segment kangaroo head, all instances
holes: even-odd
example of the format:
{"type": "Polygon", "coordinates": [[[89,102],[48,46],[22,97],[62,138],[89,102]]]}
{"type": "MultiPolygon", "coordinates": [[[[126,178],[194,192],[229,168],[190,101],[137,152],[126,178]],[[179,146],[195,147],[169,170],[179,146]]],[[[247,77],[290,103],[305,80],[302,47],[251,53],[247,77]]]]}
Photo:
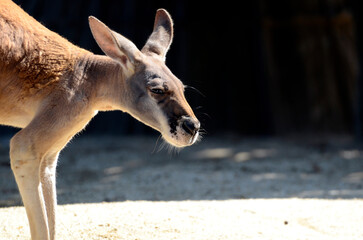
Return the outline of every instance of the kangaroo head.
{"type": "Polygon", "coordinates": [[[128,96],[123,96],[123,99],[127,99],[123,105],[126,111],[134,117],[145,124],[159,131],[167,142],[176,147],[183,147],[193,144],[199,136],[200,123],[195,116],[184,95],[184,85],[169,69],[165,64],[165,56],[173,39],[173,25],[172,20],[167,11],[163,9],[159,9],[156,14],[153,32],[152,33],[141,51],[129,40],[117,33],[111,30],[104,24],[95,18],[90,16],[89,21],[91,30],[96,41],[102,50],[110,57],[119,63],[122,67],[125,76],[124,83],[124,93],[128,96]]]}

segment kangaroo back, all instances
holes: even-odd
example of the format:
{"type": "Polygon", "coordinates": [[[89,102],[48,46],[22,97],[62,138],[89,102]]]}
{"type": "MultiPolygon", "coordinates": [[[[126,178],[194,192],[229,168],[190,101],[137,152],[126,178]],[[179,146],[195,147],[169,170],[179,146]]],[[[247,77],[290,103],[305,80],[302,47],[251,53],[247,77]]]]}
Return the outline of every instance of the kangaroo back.
{"type": "Polygon", "coordinates": [[[0,88],[8,87],[14,85],[14,81],[17,81],[16,85],[21,87],[24,91],[26,90],[33,93],[37,90],[41,89],[57,81],[67,71],[73,68],[77,53],[86,51],[72,44],[62,37],[46,28],[30,16],[14,3],[8,0],[0,0],[0,88]],[[13,79],[14,75],[18,79],[13,79]],[[11,80],[8,76],[12,76],[11,80]]]}

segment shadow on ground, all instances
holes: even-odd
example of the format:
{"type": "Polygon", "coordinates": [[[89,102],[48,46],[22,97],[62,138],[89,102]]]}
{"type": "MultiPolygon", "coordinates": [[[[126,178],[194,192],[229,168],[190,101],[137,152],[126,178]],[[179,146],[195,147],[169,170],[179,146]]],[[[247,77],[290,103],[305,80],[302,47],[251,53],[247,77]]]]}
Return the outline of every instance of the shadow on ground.
{"type": "MultiPolygon", "coordinates": [[[[237,137],[209,137],[198,144],[178,152],[165,150],[157,151],[161,145],[160,141],[156,144],[156,138],[146,137],[85,137],[76,138],[62,153],[59,161],[57,175],[58,200],[60,204],[102,202],[133,200],[167,201],[172,200],[210,200],[268,198],[289,198],[293,197],[304,198],[343,199],[363,198],[363,151],[348,138],[332,138],[328,140],[306,139],[244,139],[237,137]]],[[[3,143],[0,148],[0,206],[10,206],[22,204],[9,166],[8,149],[3,143]]]]}

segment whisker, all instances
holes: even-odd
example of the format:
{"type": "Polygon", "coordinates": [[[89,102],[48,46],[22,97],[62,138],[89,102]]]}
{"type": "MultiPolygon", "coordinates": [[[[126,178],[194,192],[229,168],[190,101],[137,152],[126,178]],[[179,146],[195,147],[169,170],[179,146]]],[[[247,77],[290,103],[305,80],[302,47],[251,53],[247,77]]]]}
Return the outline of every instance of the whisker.
{"type": "Polygon", "coordinates": [[[197,111],[196,115],[198,116],[202,115],[208,117],[211,121],[212,117],[208,114],[203,112],[199,113],[197,111]]]}
{"type": "Polygon", "coordinates": [[[201,95],[202,97],[206,98],[206,95],[201,92],[201,91],[194,87],[187,85],[185,85],[186,90],[187,89],[191,89],[195,91],[201,95]]]}
{"type": "Polygon", "coordinates": [[[206,130],[204,129],[200,129],[199,131],[199,135],[197,140],[200,141],[202,140],[200,139],[203,139],[206,134],[208,134],[206,130]]]}
{"type": "Polygon", "coordinates": [[[156,143],[155,143],[153,151],[152,150],[151,154],[154,154],[159,141],[161,139],[162,135],[160,134],[156,141],[156,143]]]}
{"type": "Polygon", "coordinates": [[[202,136],[206,134],[208,134],[207,130],[203,128],[200,128],[199,130],[199,134],[202,134],[202,136]]]}
{"type": "Polygon", "coordinates": [[[179,154],[182,148],[178,148],[169,144],[168,145],[168,153],[170,156],[171,157],[175,156],[179,154]]]}
{"type": "Polygon", "coordinates": [[[158,151],[157,150],[158,153],[167,146],[168,146],[168,144],[165,140],[164,138],[160,145],[158,151]]]}

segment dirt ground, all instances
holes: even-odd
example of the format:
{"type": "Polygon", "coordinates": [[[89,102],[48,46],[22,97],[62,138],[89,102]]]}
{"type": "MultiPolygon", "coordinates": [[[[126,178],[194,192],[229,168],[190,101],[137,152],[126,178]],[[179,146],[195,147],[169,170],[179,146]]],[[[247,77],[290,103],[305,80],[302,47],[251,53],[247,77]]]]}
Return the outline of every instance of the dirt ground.
{"type": "MultiPolygon", "coordinates": [[[[179,152],[159,149],[162,143],[151,137],[96,137],[82,136],[77,138],[62,152],[58,166],[57,186],[58,190],[58,239],[125,239],[129,240],[158,239],[229,239],[363,239],[363,144],[355,143],[348,137],[264,139],[249,138],[245,139],[235,136],[206,137],[202,142],[179,152]]],[[[30,239],[25,213],[9,165],[7,138],[0,139],[0,239],[30,239]]]]}

